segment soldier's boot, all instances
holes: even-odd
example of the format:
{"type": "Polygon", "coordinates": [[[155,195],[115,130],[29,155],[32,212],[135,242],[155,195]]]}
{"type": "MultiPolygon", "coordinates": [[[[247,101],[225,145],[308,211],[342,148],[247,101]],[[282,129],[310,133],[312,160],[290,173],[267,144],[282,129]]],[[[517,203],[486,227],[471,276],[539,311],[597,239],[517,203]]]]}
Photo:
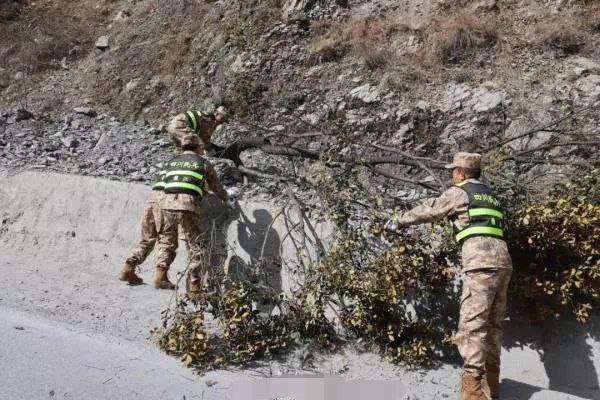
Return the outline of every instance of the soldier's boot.
{"type": "Polygon", "coordinates": [[[462,377],[461,388],[461,393],[460,400],[489,400],[489,397],[485,393],[482,385],[483,377],[477,377],[467,373],[463,373],[462,377]]]}
{"type": "Polygon", "coordinates": [[[138,285],[143,283],[143,280],[135,272],[135,266],[126,262],[123,266],[120,272],[119,276],[119,280],[128,282],[131,285],[138,285]]]}
{"type": "Polygon", "coordinates": [[[155,272],[154,279],[154,284],[156,289],[160,289],[173,290],[175,289],[175,285],[169,280],[167,272],[168,272],[168,269],[157,267],[155,272]]]}
{"type": "Polygon", "coordinates": [[[492,366],[486,363],[486,382],[489,392],[491,399],[500,399],[500,390],[499,367],[492,366]]]}

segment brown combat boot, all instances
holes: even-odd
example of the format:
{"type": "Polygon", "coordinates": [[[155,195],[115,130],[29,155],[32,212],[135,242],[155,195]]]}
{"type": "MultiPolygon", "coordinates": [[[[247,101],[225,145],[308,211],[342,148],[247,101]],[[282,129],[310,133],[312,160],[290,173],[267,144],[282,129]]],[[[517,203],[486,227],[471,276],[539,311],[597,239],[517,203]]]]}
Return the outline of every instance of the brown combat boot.
{"type": "Polygon", "coordinates": [[[143,283],[143,279],[136,275],[135,270],[135,266],[130,264],[126,262],[123,266],[120,272],[119,276],[119,280],[128,282],[128,284],[133,285],[138,285],[143,283]]]}
{"type": "Polygon", "coordinates": [[[154,284],[156,289],[160,289],[173,290],[175,289],[175,285],[168,279],[168,269],[157,267],[154,277],[154,284]]]}
{"type": "Polygon", "coordinates": [[[461,393],[460,400],[488,400],[488,398],[485,394],[483,390],[482,383],[483,377],[476,377],[472,375],[467,373],[463,373],[462,378],[461,389],[461,393]]]}
{"type": "Polygon", "coordinates": [[[491,366],[486,364],[486,380],[490,395],[491,399],[500,399],[500,383],[499,374],[500,372],[498,367],[491,366]]]}

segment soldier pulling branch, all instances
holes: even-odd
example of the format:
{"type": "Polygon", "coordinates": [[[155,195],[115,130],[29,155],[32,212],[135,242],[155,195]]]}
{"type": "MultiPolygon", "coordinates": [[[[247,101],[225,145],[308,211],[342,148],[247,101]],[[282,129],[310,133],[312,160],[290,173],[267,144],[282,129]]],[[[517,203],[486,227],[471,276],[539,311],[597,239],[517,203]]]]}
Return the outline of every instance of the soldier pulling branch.
{"type": "Polygon", "coordinates": [[[460,152],[455,154],[453,162],[445,167],[452,171],[453,185],[438,197],[405,213],[398,218],[394,218],[386,223],[386,229],[396,232],[400,228],[411,225],[430,222],[445,218],[452,219],[455,232],[455,238],[462,248],[462,269],[464,274],[458,330],[454,340],[464,361],[461,390],[461,400],[485,400],[489,395],[493,398],[499,398],[499,388],[500,357],[502,338],[502,322],[505,317],[508,286],[512,271],[512,263],[504,237],[502,225],[503,215],[501,206],[490,188],[478,180],[481,173],[481,154],[460,152]]]}

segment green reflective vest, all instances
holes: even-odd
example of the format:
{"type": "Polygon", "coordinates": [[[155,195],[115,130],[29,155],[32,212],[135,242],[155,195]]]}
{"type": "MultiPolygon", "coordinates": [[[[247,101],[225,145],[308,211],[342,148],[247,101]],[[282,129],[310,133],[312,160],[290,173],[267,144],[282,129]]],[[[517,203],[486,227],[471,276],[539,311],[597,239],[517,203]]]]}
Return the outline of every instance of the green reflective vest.
{"type": "Polygon", "coordinates": [[[162,170],[157,173],[157,175],[156,180],[154,186],[153,184],[152,190],[164,190],[166,184],[165,180],[167,171],[166,170],[162,170]]]}
{"type": "Polygon", "coordinates": [[[200,122],[204,119],[212,118],[212,114],[197,110],[191,110],[185,112],[188,122],[196,134],[197,133],[198,133],[200,129],[200,122]]]}
{"type": "Polygon", "coordinates": [[[205,168],[206,162],[204,158],[196,154],[182,154],[169,161],[166,165],[165,184],[164,188],[165,192],[173,194],[180,193],[190,194],[197,197],[202,198],[204,194],[205,178],[205,168]]]}
{"type": "Polygon", "coordinates": [[[499,238],[504,238],[503,225],[503,213],[501,205],[490,188],[486,184],[465,181],[455,185],[467,192],[469,199],[468,211],[469,219],[469,224],[461,229],[458,229],[455,225],[455,238],[458,243],[468,238],[478,236],[487,236],[499,238]]]}

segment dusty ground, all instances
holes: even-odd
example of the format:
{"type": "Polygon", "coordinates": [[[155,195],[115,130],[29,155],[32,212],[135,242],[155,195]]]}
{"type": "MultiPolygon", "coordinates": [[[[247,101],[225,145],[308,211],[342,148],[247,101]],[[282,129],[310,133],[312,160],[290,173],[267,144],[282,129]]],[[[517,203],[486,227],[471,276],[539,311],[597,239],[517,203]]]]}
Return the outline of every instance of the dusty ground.
{"type": "MultiPolygon", "coordinates": [[[[146,186],[78,176],[26,173],[1,179],[0,202],[3,218],[0,234],[0,268],[2,272],[0,283],[0,357],[2,398],[19,399],[67,398],[76,399],[227,399],[235,381],[285,373],[318,372],[340,374],[347,379],[397,379],[407,387],[407,399],[456,398],[458,368],[450,363],[430,371],[406,371],[383,362],[378,355],[347,350],[332,356],[316,355],[310,366],[301,367],[296,358],[256,364],[244,370],[237,368],[212,372],[202,377],[195,376],[174,359],[160,353],[149,339],[149,331],[160,323],[160,312],[168,306],[172,294],[157,291],[149,285],[129,287],[115,279],[119,264],[137,237],[137,221],[148,190],[146,186]]],[[[574,325],[544,334],[511,323],[507,336],[507,348],[503,355],[503,399],[600,399],[597,372],[600,367],[600,348],[597,325],[593,324],[586,330],[574,325]]],[[[151,268],[144,266],[142,276],[147,282],[151,277],[151,268]]],[[[182,269],[182,256],[174,268],[182,269]]]]}

